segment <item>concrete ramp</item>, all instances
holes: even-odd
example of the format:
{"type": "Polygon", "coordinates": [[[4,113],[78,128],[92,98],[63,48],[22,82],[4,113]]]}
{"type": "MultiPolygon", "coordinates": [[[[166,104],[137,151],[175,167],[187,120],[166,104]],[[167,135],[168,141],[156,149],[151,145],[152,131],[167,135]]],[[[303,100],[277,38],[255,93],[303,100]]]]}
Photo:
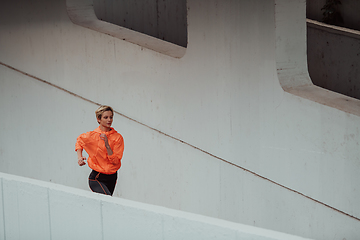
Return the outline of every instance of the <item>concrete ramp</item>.
{"type": "Polygon", "coordinates": [[[147,239],[161,239],[166,240],[191,239],[262,240],[295,240],[306,239],[299,237],[277,232],[217,219],[156,206],[98,194],[87,191],[3,173],[0,173],[0,239],[62,239],[147,239]]]}

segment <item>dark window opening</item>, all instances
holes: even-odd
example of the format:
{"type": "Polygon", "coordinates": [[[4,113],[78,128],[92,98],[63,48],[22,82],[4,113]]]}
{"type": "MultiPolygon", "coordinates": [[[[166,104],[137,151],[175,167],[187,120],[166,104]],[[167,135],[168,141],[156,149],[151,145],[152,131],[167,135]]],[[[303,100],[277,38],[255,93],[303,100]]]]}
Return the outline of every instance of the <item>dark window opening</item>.
{"type": "Polygon", "coordinates": [[[358,13],[360,9],[360,1],[351,1],[307,0],[307,44],[308,68],[309,74],[313,83],[318,86],[353,98],[360,99],[360,16],[358,13]]]}
{"type": "Polygon", "coordinates": [[[130,0],[94,0],[94,10],[98,19],[107,22],[148,35],[183,47],[187,47],[187,11],[186,0],[130,0]]]}

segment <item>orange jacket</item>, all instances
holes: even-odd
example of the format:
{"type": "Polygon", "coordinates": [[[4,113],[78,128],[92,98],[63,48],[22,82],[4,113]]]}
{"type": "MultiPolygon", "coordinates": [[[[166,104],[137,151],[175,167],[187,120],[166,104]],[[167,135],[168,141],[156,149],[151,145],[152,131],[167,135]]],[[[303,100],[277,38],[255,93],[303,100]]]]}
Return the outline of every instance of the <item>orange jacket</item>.
{"type": "Polygon", "coordinates": [[[77,139],[75,146],[75,152],[79,149],[83,149],[90,155],[87,161],[90,168],[101,173],[108,174],[112,174],[116,172],[121,166],[121,161],[123,154],[124,148],[124,144],[123,137],[117,131],[112,128],[109,132],[102,132],[99,127],[93,131],[87,132],[80,135],[77,139]],[[112,156],[109,156],[106,149],[104,140],[100,139],[100,133],[105,133],[108,139],[108,142],[113,152],[112,156]]]}

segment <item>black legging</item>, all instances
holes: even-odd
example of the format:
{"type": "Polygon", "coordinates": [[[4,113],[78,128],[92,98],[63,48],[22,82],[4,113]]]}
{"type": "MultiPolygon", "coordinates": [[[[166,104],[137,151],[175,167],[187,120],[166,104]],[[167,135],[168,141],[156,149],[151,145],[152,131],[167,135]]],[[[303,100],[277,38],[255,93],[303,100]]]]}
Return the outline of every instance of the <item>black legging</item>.
{"type": "Polygon", "coordinates": [[[92,191],[95,192],[107,195],[112,195],[114,191],[117,179],[117,172],[109,175],[107,174],[100,173],[94,170],[93,169],[89,176],[89,186],[92,191]]]}

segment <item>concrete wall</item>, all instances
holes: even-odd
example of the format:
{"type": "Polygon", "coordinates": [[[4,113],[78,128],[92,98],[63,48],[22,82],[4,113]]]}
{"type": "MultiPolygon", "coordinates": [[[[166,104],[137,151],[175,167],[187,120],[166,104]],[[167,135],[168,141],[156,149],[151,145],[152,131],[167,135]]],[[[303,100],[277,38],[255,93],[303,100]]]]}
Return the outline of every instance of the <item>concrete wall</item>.
{"type": "Polygon", "coordinates": [[[360,77],[359,73],[360,63],[360,32],[347,29],[342,29],[326,25],[313,21],[309,21],[307,29],[308,63],[309,73],[312,80],[315,85],[355,98],[360,99],[360,77]]]}
{"type": "Polygon", "coordinates": [[[90,171],[87,167],[77,167],[74,149],[75,139],[80,133],[97,128],[94,112],[98,104],[109,104],[119,113],[115,115],[114,126],[125,138],[125,151],[115,196],[274,230],[315,239],[358,239],[360,232],[359,186],[360,156],[359,149],[360,131],[359,102],[341,97],[339,102],[322,91],[296,88],[311,85],[306,66],[306,41],[305,4],[303,0],[269,1],[188,1],[188,45],[183,58],[175,58],[75,24],[70,21],[64,1],[34,1],[17,0],[5,2],[0,10],[0,102],[2,113],[0,143],[0,169],[4,172],[88,190],[86,178],[90,171]]]}
{"type": "Polygon", "coordinates": [[[115,198],[55,184],[0,173],[0,239],[83,239],[161,239],[166,240],[191,239],[262,240],[307,240],[304,238],[235,223],[194,214],[173,210],[167,208],[125,200],[120,198],[115,198]]]}

